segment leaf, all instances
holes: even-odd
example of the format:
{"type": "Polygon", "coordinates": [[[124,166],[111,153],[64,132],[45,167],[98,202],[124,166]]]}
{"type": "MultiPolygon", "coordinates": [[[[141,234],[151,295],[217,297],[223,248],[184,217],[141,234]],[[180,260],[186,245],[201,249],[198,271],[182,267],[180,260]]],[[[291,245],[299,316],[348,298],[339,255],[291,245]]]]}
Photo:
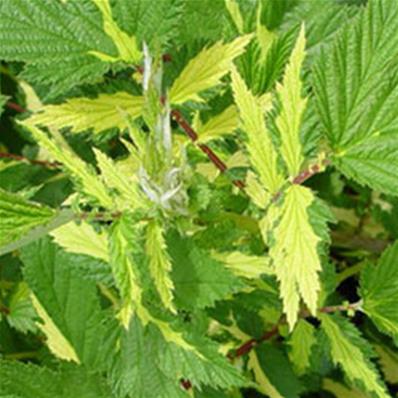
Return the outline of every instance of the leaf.
{"type": "Polygon", "coordinates": [[[228,134],[232,134],[239,126],[239,116],[237,110],[235,106],[231,105],[226,109],[212,118],[198,129],[197,132],[199,136],[199,142],[205,143],[212,140],[221,138],[228,134]]]}
{"type": "Polygon", "coordinates": [[[97,295],[95,284],[88,282],[73,274],[68,264],[74,261],[74,256],[64,252],[47,238],[34,243],[24,248],[21,254],[21,259],[24,264],[24,276],[33,294],[33,303],[43,323],[38,323],[39,327],[47,337],[47,343],[51,351],[60,358],[81,363],[93,368],[100,368],[106,352],[104,342],[105,337],[104,324],[104,318],[97,295]],[[99,344],[103,346],[102,351],[98,349],[99,344]]]}
{"type": "Polygon", "coordinates": [[[189,62],[174,82],[170,90],[170,102],[174,104],[180,104],[189,101],[201,102],[202,100],[198,94],[203,91],[220,84],[221,78],[229,72],[232,65],[232,61],[244,52],[244,49],[248,44],[253,36],[247,35],[237,38],[232,42],[224,44],[220,41],[210,47],[204,49],[189,62]]]}
{"type": "Polygon", "coordinates": [[[398,189],[398,181],[392,177],[398,168],[396,160],[397,144],[395,137],[398,124],[398,113],[395,105],[398,93],[398,81],[397,66],[395,61],[398,45],[398,3],[386,0],[368,1],[368,6],[353,23],[347,23],[341,32],[329,46],[323,50],[316,63],[314,71],[314,86],[320,119],[335,154],[335,164],[345,175],[382,192],[393,193],[398,189]]]}
{"type": "Polygon", "coordinates": [[[353,383],[358,385],[366,391],[372,393],[377,397],[388,398],[389,396],[386,391],[385,387],[379,379],[379,376],[374,365],[368,357],[373,356],[372,350],[367,341],[363,339],[358,330],[351,323],[341,316],[332,315],[321,315],[322,324],[322,328],[329,340],[333,362],[341,367],[349,380],[353,383]]]}
{"type": "Polygon", "coordinates": [[[263,186],[272,194],[276,193],[280,188],[283,182],[283,177],[278,170],[277,161],[277,154],[274,147],[269,133],[265,125],[264,114],[256,98],[248,89],[236,69],[233,69],[231,74],[232,80],[232,87],[235,101],[239,110],[240,116],[243,124],[242,128],[246,132],[248,140],[246,145],[249,153],[250,161],[256,171],[263,186]]]}
{"type": "Polygon", "coordinates": [[[0,247],[0,256],[10,252],[14,251],[31,243],[42,238],[52,231],[69,222],[75,218],[75,214],[72,210],[68,209],[60,210],[59,213],[46,224],[34,228],[28,232],[28,233],[17,240],[5,245],[5,246],[0,247]]]}
{"type": "Polygon", "coordinates": [[[135,209],[139,207],[145,208],[146,204],[142,194],[141,193],[138,186],[138,179],[134,174],[133,176],[129,169],[125,170],[117,163],[100,151],[96,149],[94,149],[98,165],[101,172],[101,176],[107,186],[117,191],[120,194],[114,198],[119,209],[127,209],[125,208],[135,209]]]}
{"type": "Polygon", "coordinates": [[[164,236],[164,231],[162,225],[158,222],[152,221],[148,223],[146,234],[146,253],[149,259],[149,269],[162,302],[165,307],[176,314],[176,310],[173,304],[173,296],[174,284],[170,276],[172,269],[172,265],[170,257],[167,251],[167,245],[164,236]]]}
{"type": "Polygon", "coordinates": [[[317,246],[320,239],[315,233],[309,219],[308,209],[315,200],[313,193],[308,188],[293,184],[287,191],[281,211],[282,217],[274,232],[274,244],[270,250],[270,255],[273,261],[277,278],[280,283],[280,290],[284,305],[284,309],[290,329],[296,324],[299,306],[301,296],[312,314],[316,314],[318,295],[320,288],[320,282],[318,274],[321,270],[321,265],[317,250],[317,246]]]}
{"type": "Polygon", "coordinates": [[[86,163],[79,158],[67,145],[58,134],[57,137],[57,141],[51,138],[40,129],[29,124],[23,124],[32,134],[35,140],[53,156],[57,161],[61,163],[76,181],[84,192],[101,205],[106,208],[114,210],[113,201],[105,185],[101,182],[93,169],[86,163]]]}
{"type": "Polygon", "coordinates": [[[236,275],[242,277],[253,279],[258,279],[261,275],[266,274],[274,274],[274,271],[272,267],[268,257],[263,256],[259,256],[249,255],[236,251],[231,252],[216,252],[212,253],[212,257],[218,261],[222,263],[236,275]]]}
{"type": "Polygon", "coordinates": [[[141,42],[144,41],[151,47],[159,44],[163,47],[168,47],[172,39],[178,37],[179,33],[178,28],[180,24],[186,4],[178,0],[165,0],[153,2],[147,2],[143,5],[142,0],[120,0],[114,3],[113,8],[115,18],[121,27],[130,34],[134,34],[141,42]]]}
{"type": "Polygon", "coordinates": [[[108,243],[108,239],[106,234],[104,231],[98,232],[89,224],[85,222],[78,224],[74,222],[70,222],[53,231],[50,234],[56,243],[63,248],[66,252],[79,254],[83,254],[100,259],[106,262],[109,262],[108,243]]]}
{"type": "Polygon", "coordinates": [[[9,98],[9,97],[0,93],[0,116],[1,116],[4,110],[4,106],[5,106],[9,98]]]}
{"type": "Polygon", "coordinates": [[[289,175],[294,177],[299,174],[304,158],[303,159],[302,146],[300,140],[300,129],[307,101],[302,95],[303,85],[300,76],[305,54],[305,33],[304,26],[302,26],[296,43],[285,70],[282,84],[277,84],[277,91],[280,102],[281,111],[277,117],[275,122],[281,137],[281,153],[286,164],[289,175]]]}
{"type": "Polygon", "coordinates": [[[20,282],[11,297],[8,305],[9,313],[7,316],[7,320],[10,326],[23,333],[31,332],[35,333],[37,330],[36,322],[38,318],[31,301],[30,294],[28,287],[25,282],[20,282]]]}
{"type": "Polygon", "coordinates": [[[275,398],[299,398],[301,395],[302,387],[289,362],[288,359],[282,351],[275,347],[269,344],[264,344],[254,349],[255,350],[258,368],[255,368],[257,373],[260,378],[261,385],[264,389],[265,393],[275,398]]]}
{"type": "Polygon", "coordinates": [[[233,366],[215,350],[213,345],[208,342],[207,347],[204,339],[198,340],[199,345],[195,346],[195,351],[185,349],[171,341],[167,341],[154,324],[150,324],[145,327],[136,316],[132,321],[128,331],[125,331],[121,339],[119,353],[115,365],[112,370],[111,377],[116,391],[123,396],[127,394],[136,397],[154,396],[162,398],[188,397],[187,393],[180,386],[181,379],[189,379],[193,386],[210,385],[214,387],[229,388],[233,386],[241,386],[245,384],[245,380],[233,366]],[[135,357],[135,361],[130,360],[135,357]]]}
{"type": "Polygon", "coordinates": [[[186,309],[197,309],[212,306],[218,300],[224,299],[229,295],[241,289],[245,286],[242,281],[215,259],[211,258],[206,252],[200,249],[188,238],[182,238],[175,233],[168,236],[166,241],[173,266],[172,277],[175,287],[175,301],[178,307],[186,309]]]}
{"type": "Polygon", "coordinates": [[[258,390],[263,394],[271,398],[283,398],[282,396],[272,384],[262,369],[255,350],[252,350],[249,354],[248,367],[253,373],[256,381],[258,390]]]}
{"type": "Polygon", "coordinates": [[[303,374],[310,366],[310,362],[312,347],[316,342],[315,329],[311,324],[304,320],[299,320],[294,329],[289,341],[289,345],[291,346],[291,350],[289,354],[290,359],[298,373],[299,374],[303,374]]]}
{"type": "Polygon", "coordinates": [[[89,53],[99,57],[102,61],[116,62],[120,60],[132,64],[137,63],[142,59],[142,54],[138,48],[136,39],[133,35],[131,37],[120,29],[112,17],[112,12],[109,0],[92,0],[100,10],[103,18],[103,27],[105,32],[112,40],[117,48],[119,53],[117,57],[111,56],[99,51],[90,51],[89,53]]]}
{"type": "Polygon", "coordinates": [[[362,308],[365,313],[369,316],[381,331],[392,336],[398,344],[398,309],[395,304],[398,297],[398,269],[397,265],[398,251],[398,243],[396,242],[385,251],[381,257],[377,266],[369,264],[365,267],[361,273],[360,286],[360,295],[363,301],[362,308]]]}
{"type": "Polygon", "coordinates": [[[93,99],[83,97],[70,99],[60,105],[47,105],[43,107],[26,121],[28,123],[32,125],[41,125],[53,128],[60,128],[70,127],[72,132],[77,133],[92,129],[94,134],[113,128],[117,128],[122,131],[128,127],[128,116],[134,119],[141,115],[143,103],[143,97],[139,96],[134,96],[125,92],[120,92],[112,94],[100,94],[97,98],[93,99]]]}
{"type": "Polygon", "coordinates": [[[138,242],[139,232],[135,225],[135,221],[128,215],[124,215],[113,224],[110,236],[110,262],[115,282],[121,296],[121,307],[118,317],[125,328],[128,328],[135,309],[137,304],[141,304],[142,289],[140,285],[135,255],[138,250],[138,242]]]}
{"type": "MultiPolygon", "coordinates": [[[[5,191],[0,189],[0,246],[8,244],[20,238],[34,228],[46,224],[55,216],[56,212],[52,209],[46,206],[36,203],[28,201],[16,194],[5,191]]],[[[4,249],[0,247],[0,252],[4,249]]]]}
{"type": "Polygon", "coordinates": [[[44,2],[40,0],[24,1],[26,0],[17,0],[10,2],[6,1],[0,3],[0,40],[3,44],[0,50],[0,59],[8,61],[27,62],[24,75],[32,81],[46,84],[50,89],[50,94],[58,94],[67,90],[77,84],[97,81],[108,69],[107,64],[91,55],[89,51],[100,51],[112,57],[117,57],[117,49],[111,39],[103,29],[99,11],[91,0],[61,2],[57,1],[44,2]],[[62,69],[58,66],[62,61],[62,69]]]}
{"type": "Polygon", "coordinates": [[[73,396],[88,398],[110,398],[114,397],[104,381],[99,377],[91,374],[81,367],[71,367],[61,371],[55,371],[45,367],[32,364],[25,364],[21,362],[1,360],[0,363],[0,393],[2,398],[51,398],[55,397],[60,398],[69,398],[73,396]]]}

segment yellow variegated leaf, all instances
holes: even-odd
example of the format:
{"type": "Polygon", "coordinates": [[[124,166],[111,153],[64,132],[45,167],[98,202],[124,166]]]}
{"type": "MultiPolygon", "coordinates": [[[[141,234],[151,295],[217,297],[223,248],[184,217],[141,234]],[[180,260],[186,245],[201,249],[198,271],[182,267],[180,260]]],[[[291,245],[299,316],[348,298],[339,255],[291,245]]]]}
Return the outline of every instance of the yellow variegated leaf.
{"type": "Polygon", "coordinates": [[[107,186],[118,191],[120,196],[117,196],[115,200],[119,209],[130,208],[145,207],[145,203],[144,199],[140,193],[136,176],[134,175],[132,169],[130,174],[124,173],[123,167],[119,167],[113,160],[97,149],[94,149],[99,168],[103,179],[107,186]]]}
{"type": "Polygon", "coordinates": [[[367,342],[359,335],[359,331],[345,318],[333,317],[325,314],[321,314],[322,328],[328,338],[330,345],[331,358],[335,364],[340,366],[349,380],[353,383],[360,383],[363,387],[365,391],[372,393],[371,396],[375,396],[379,398],[386,398],[390,397],[380,379],[376,368],[368,357],[360,343],[366,344],[367,342]]]}
{"type": "Polygon", "coordinates": [[[70,148],[49,137],[45,132],[34,126],[26,123],[20,123],[23,125],[32,133],[33,137],[41,146],[47,150],[50,155],[64,166],[85,193],[94,199],[105,208],[112,209],[114,204],[112,199],[106,187],[98,177],[92,168],[78,157],[70,148]]]}
{"type": "Polygon", "coordinates": [[[112,12],[109,0],[92,0],[100,10],[103,16],[104,30],[108,36],[110,36],[118,50],[119,54],[117,58],[104,53],[96,51],[90,51],[89,53],[96,56],[102,60],[108,62],[112,62],[123,61],[129,63],[138,63],[141,59],[142,55],[138,47],[136,38],[132,35],[131,37],[120,29],[112,17],[112,12]]]}
{"type": "Polygon", "coordinates": [[[61,246],[67,252],[84,254],[90,256],[109,262],[108,243],[107,235],[103,232],[99,233],[89,224],[85,222],[78,224],[72,221],[51,232],[51,235],[57,244],[61,246]]]}
{"type": "Polygon", "coordinates": [[[232,134],[239,126],[239,116],[236,107],[232,105],[219,114],[210,119],[208,122],[203,125],[199,126],[197,130],[199,137],[199,142],[207,142],[214,139],[220,138],[228,134],[232,134]]]}
{"type": "Polygon", "coordinates": [[[317,246],[320,239],[314,232],[309,220],[308,209],[314,200],[314,196],[310,189],[297,185],[292,185],[287,191],[281,211],[282,215],[280,222],[274,231],[274,244],[269,251],[274,263],[276,276],[280,283],[280,289],[284,307],[290,329],[293,329],[296,322],[301,296],[312,314],[316,314],[318,293],[320,289],[319,273],[321,265],[317,250],[317,246]]]}
{"type": "Polygon", "coordinates": [[[289,353],[290,360],[293,363],[298,374],[302,374],[308,369],[310,365],[311,353],[312,348],[316,342],[315,329],[313,325],[304,320],[299,320],[295,327],[293,332],[290,338],[289,343],[291,350],[289,353]]]}
{"type": "Polygon", "coordinates": [[[272,102],[272,98],[273,98],[271,93],[265,93],[258,97],[257,96],[257,100],[259,104],[259,105],[263,111],[265,113],[271,110],[273,106],[272,102]]]}
{"type": "Polygon", "coordinates": [[[220,41],[208,48],[203,49],[197,56],[190,60],[188,64],[174,82],[170,91],[170,102],[174,104],[179,104],[188,101],[202,101],[198,94],[203,91],[215,86],[219,84],[222,77],[228,73],[232,65],[232,61],[237,57],[243,53],[245,48],[250,41],[252,37],[251,35],[246,35],[236,39],[232,42],[224,44],[220,41]]]}
{"type": "Polygon", "coordinates": [[[331,393],[337,398],[370,398],[362,392],[356,389],[351,389],[342,384],[335,381],[331,379],[324,379],[323,384],[323,389],[331,393]]]}
{"type": "Polygon", "coordinates": [[[239,5],[236,0],[225,0],[225,4],[228,11],[232,19],[236,26],[239,33],[239,34],[243,34],[243,26],[244,28],[243,18],[239,8],[239,5]]]}
{"type": "Polygon", "coordinates": [[[271,195],[265,190],[259,182],[256,176],[253,172],[249,171],[246,178],[245,187],[245,191],[248,195],[255,205],[263,209],[265,209],[269,203],[271,199],[271,195]]]}
{"type": "Polygon", "coordinates": [[[149,259],[149,269],[160,297],[165,307],[175,313],[176,311],[173,302],[173,295],[174,285],[171,279],[170,274],[172,267],[171,261],[167,251],[167,246],[163,234],[162,226],[157,221],[150,221],[147,227],[146,238],[146,252],[149,259]]]}
{"type": "Polygon", "coordinates": [[[247,147],[250,157],[250,161],[257,172],[260,180],[264,187],[272,194],[276,193],[280,188],[284,180],[278,169],[277,162],[277,154],[266,127],[263,111],[259,105],[258,99],[252,94],[239,74],[237,70],[233,67],[232,74],[232,85],[235,101],[238,107],[243,127],[248,137],[247,147]]]}
{"type": "Polygon", "coordinates": [[[28,119],[27,123],[34,125],[43,125],[49,127],[59,128],[70,127],[75,134],[89,129],[92,129],[95,134],[105,130],[116,127],[122,130],[128,127],[128,117],[136,118],[141,115],[143,104],[143,97],[139,96],[134,96],[125,92],[119,92],[114,94],[100,94],[97,98],[93,99],[83,97],[70,99],[60,105],[48,105],[43,107],[35,114],[28,119]]]}
{"type": "Polygon", "coordinates": [[[302,83],[300,75],[305,54],[305,43],[306,45],[304,26],[300,29],[300,33],[286,68],[282,84],[277,85],[277,90],[281,105],[281,110],[276,120],[276,124],[281,136],[281,152],[290,176],[296,176],[299,172],[303,161],[302,146],[300,140],[300,128],[303,116],[307,103],[307,99],[302,97],[302,83]]]}
{"type": "Polygon", "coordinates": [[[257,384],[257,388],[260,392],[268,397],[273,398],[284,398],[271,383],[270,381],[262,369],[255,350],[252,350],[249,355],[248,367],[253,373],[257,384]]]}
{"type": "Polygon", "coordinates": [[[44,308],[34,294],[32,294],[32,301],[33,305],[42,321],[37,323],[37,325],[47,338],[47,344],[49,348],[54,355],[61,359],[68,361],[73,361],[77,363],[81,363],[74,349],[67,339],[63,335],[57,327],[49,316],[44,308]]]}
{"type": "Polygon", "coordinates": [[[142,290],[137,272],[137,266],[134,257],[134,251],[136,247],[138,237],[130,218],[122,216],[113,227],[110,237],[110,262],[116,285],[120,293],[121,299],[121,307],[118,316],[123,326],[128,329],[133,314],[140,304],[142,299],[142,290]]]}
{"type": "Polygon", "coordinates": [[[251,279],[257,279],[263,274],[274,274],[272,267],[268,258],[264,256],[259,256],[247,255],[240,252],[237,251],[233,252],[228,252],[224,253],[218,252],[213,252],[212,257],[221,262],[235,274],[239,276],[251,279]]]}
{"type": "Polygon", "coordinates": [[[273,42],[276,37],[276,34],[267,29],[264,25],[261,24],[260,19],[261,18],[258,18],[256,28],[256,38],[259,44],[261,51],[261,55],[260,60],[263,61],[265,60],[269,50],[273,42]]]}
{"type": "Polygon", "coordinates": [[[260,231],[264,242],[267,247],[270,243],[270,238],[273,231],[277,223],[281,216],[282,212],[281,207],[276,204],[272,204],[269,208],[266,214],[259,222],[260,231]]]}

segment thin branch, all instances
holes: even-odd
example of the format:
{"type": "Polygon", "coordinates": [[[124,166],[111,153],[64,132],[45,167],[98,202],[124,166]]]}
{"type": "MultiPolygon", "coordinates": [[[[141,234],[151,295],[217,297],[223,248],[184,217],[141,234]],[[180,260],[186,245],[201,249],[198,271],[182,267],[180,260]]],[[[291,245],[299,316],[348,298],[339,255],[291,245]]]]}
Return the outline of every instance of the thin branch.
{"type": "MultiPolygon", "coordinates": [[[[229,359],[237,358],[245,355],[249,353],[253,348],[261,343],[270,339],[278,334],[279,326],[286,324],[286,320],[283,316],[272,328],[264,333],[261,337],[257,339],[253,338],[247,341],[240,346],[234,353],[229,355],[229,359]]],[[[327,306],[317,310],[321,313],[329,313],[351,311],[355,311],[361,309],[362,301],[353,303],[331,306],[327,306]]],[[[307,311],[305,311],[300,314],[300,318],[306,318],[312,315],[307,311]]]]}
{"type": "Polygon", "coordinates": [[[20,113],[23,113],[29,111],[18,104],[10,101],[6,103],[6,107],[20,113]]]}
{"type": "MultiPolygon", "coordinates": [[[[185,133],[191,140],[193,143],[197,143],[198,138],[198,134],[186,120],[179,111],[175,109],[171,111],[171,115],[185,133]]],[[[216,167],[221,173],[225,173],[228,168],[226,164],[218,157],[210,147],[202,143],[198,143],[197,145],[200,150],[207,155],[209,159],[216,167]]],[[[234,179],[232,180],[233,184],[239,188],[239,189],[244,190],[245,185],[243,181],[234,179]]]]}
{"type": "Polygon", "coordinates": [[[61,167],[61,163],[57,162],[44,161],[38,160],[33,160],[23,156],[19,155],[2,152],[0,152],[0,158],[13,160],[15,161],[24,162],[49,168],[53,168],[57,169],[61,167]]]}

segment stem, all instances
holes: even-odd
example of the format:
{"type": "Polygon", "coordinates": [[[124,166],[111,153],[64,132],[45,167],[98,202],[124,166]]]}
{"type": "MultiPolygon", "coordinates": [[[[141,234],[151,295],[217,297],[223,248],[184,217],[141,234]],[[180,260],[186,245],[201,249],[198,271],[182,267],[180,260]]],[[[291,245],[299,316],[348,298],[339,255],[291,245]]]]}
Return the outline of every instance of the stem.
{"type": "Polygon", "coordinates": [[[22,113],[27,112],[27,109],[24,108],[18,104],[10,101],[6,103],[6,107],[10,109],[15,110],[17,112],[22,113]]]}
{"type": "MultiPolygon", "coordinates": [[[[256,346],[261,343],[270,339],[278,334],[278,330],[280,325],[286,324],[286,319],[282,316],[279,321],[268,331],[265,332],[261,337],[257,339],[253,338],[247,341],[240,346],[236,350],[234,354],[229,355],[230,358],[237,358],[247,354],[256,346]]],[[[354,303],[323,307],[318,310],[321,313],[332,313],[337,312],[356,311],[360,309],[362,304],[362,300],[354,303]]],[[[300,318],[304,319],[312,315],[307,311],[305,311],[300,314],[300,318]]]]}
{"type": "Polygon", "coordinates": [[[10,159],[15,161],[26,162],[34,165],[38,165],[49,168],[56,168],[56,169],[60,168],[61,164],[61,163],[57,162],[53,162],[36,160],[32,160],[20,155],[13,154],[2,152],[0,152],[0,158],[6,159],[10,159]]]}
{"type": "MultiPolygon", "coordinates": [[[[194,143],[196,143],[199,137],[195,130],[189,124],[179,111],[175,109],[171,111],[171,115],[185,133],[191,140],[194,143]]],[[[207,155],[209,159],[216,167],[221,173],[225,173],[228,168],[226,164],[216,155],[212,149],[205,144],[201,143],[196,144],[200,150],[207,155]]],[[[232,180],[233,184],[239,188],[239,189],[244,190],[245,185],[242,180],[232,180]]]]}

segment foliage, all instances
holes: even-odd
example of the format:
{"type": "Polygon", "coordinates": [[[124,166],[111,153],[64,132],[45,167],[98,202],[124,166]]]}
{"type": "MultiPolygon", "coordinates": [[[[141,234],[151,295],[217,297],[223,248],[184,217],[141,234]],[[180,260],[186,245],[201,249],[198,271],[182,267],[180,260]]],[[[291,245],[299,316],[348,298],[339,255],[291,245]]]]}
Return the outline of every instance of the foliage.
{"type": "Polygon", "coordinates": [[[398,79],[398,2],[394,0],[324,0],[315,6],[313,0],[161,0],[17,0],[0,2],[0,84],[0,398],[67,397],[149,398],[356,397],[393,397],[398,379],[398,280],[397,207],[398,183],[398,114],[396,110],[398,79]]]}

